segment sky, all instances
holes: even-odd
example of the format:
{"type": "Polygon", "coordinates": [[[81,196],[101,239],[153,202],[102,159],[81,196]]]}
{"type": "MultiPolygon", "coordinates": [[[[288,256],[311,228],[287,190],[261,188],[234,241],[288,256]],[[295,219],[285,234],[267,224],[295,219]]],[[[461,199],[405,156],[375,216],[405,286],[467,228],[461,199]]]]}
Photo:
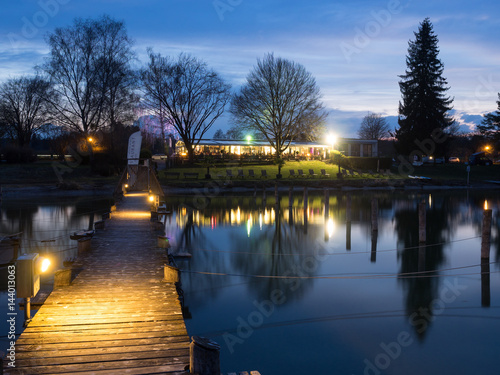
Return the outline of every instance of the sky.
{"type": "MultiPolygon", "coordinates": [[[[232,90],[237,91],[257,61],[269,53],[300,63],[314,76],[323,96],[322,100],[328,112],[327,130],[343,137],[355,137],[363,117],[371,111],[387,117],[391,125],[396,123],[399,102],[401,98],[398,75],[404,75],[409,42],[423,20],[429,16],[439,40],[440,58],[444,65],[444,77],[448,80],[449,96],[454,98],[453,114],[464,131],[471,130],[484,113],[495,111],[500,90],[500,5],[499,1],[427,0],[323,1],[307,0],[68,0],[2,1],[0,20],[0,82],[12,77],[33,73],[33,67],[41,63],[49,52],[44,38],[58,27],[70,26],[76,17],[97,17],[104,14],[125,22],[129,36],[133,39],[139,65],[146,62],[148,46],[165,56],[186,52],[202,59],[232,85],[232,90]]],[[[226,114],[214,124],[212,134],[217,128],[227,129],[232,120],[226,114]]]]}

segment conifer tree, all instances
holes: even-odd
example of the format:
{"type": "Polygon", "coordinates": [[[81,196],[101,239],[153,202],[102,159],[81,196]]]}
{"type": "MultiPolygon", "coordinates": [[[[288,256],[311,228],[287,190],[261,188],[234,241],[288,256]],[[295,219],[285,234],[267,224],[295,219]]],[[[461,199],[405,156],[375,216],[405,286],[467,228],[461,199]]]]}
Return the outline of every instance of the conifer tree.
{"type": "Polygon", "coordinates": [[[399,153],[407,155],[415,151],[425,154],[443,155],[444,150],[443,140],[447,138],[444,134],[448,128],[453,125],[454,121],[448,113],[452,108],[453,99],[445,95],[449,88],[446,79],[442,76],[444,68],[443,64],[439,58],[438,39],[434,33],[431,21],[427,17],[420,25],[419,30],[415,34],[415,40],[409,42],[408,54],[406,60],[407,68],[399,83],[402,99],[399,104],[399,126],[396,130],[396,146],[399,153]]]}
{"type": "Polygon", "coordinates": [[[483,134],[496,140],[500,140],[500,92],[498,95],[499,100],[497,101],[498,109],[496,112],[492,112],[485,115],[481,124],[477,126],[478,130],[483,134]]]}

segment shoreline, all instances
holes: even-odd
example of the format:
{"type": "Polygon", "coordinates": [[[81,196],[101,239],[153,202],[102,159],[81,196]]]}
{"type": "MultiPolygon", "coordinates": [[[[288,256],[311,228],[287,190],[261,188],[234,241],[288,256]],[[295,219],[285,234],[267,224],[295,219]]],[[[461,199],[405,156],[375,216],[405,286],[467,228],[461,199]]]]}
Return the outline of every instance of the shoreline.
{"type": "MultiPolygon", "coordinates": [[[[492,182],[483,182],[473,183],[468,186],[460,181],[441,181],[437,180],[425,181],[408,179],[402,180],[383,180],[370,179],[366,180],[352,180],[348,181],[330,180],[307,180],[301,181],[279,180],[249,181],[238,181],[202,180],[183,183],[181,187],[177,184],[165,184],[161,186],[166,195],[213,195],[233,193],[250,193],[264,190],[274,190],[278,183],[278,192],[289,191],[291,186],[293,191],[302,190],[305,186],[312,191],[327,189],[337,191],[375,191],[380,190],[384,191],[391,190],[405,191],[434,190],[468,190],[493,190],[500,189],[500,183],[492,182]]],[[[113,196],[116,186],[109,184],[101,186],[83,186],[77,189],[62,189],[52,184],[33,185],[29,184],[17,184],[7,185],[3,184],[2,189],[2,198],[14,198],[43,196],[56,197],[74,197],[113,196]]]]}

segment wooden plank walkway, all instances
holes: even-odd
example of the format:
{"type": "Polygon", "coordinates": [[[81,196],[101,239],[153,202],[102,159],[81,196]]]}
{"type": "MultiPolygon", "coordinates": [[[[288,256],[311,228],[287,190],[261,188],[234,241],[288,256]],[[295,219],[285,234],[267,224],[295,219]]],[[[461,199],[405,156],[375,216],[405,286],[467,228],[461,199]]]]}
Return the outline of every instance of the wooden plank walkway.
{"type": "Polygon", "coordinates": [[[4,368],[5,374],[183,374],[189,363],[189,341],[175,285],[162,282],[166,250],[157,248],[156,234],[150,222],[149,205],[144,194],[127,194],[106,222],[104,230],[98,231],[92,240],[92,250],[80,258],[82,269],[71,285],[53,291],[16,343],[16,368],[4,368]]]}

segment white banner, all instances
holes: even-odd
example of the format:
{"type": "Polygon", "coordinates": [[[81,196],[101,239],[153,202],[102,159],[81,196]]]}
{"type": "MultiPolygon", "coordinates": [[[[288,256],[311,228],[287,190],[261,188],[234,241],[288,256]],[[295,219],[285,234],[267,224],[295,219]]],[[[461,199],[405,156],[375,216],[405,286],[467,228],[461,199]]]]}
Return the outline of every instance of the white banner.
{"type": "Polygon", "coordinates": [[[128,165],[138,165],[139,163],[139,159],[142,139],[141,132],[139,131],[132,134],[129,139],[128,148],[127,158],[128,160],[128,165]]]}

